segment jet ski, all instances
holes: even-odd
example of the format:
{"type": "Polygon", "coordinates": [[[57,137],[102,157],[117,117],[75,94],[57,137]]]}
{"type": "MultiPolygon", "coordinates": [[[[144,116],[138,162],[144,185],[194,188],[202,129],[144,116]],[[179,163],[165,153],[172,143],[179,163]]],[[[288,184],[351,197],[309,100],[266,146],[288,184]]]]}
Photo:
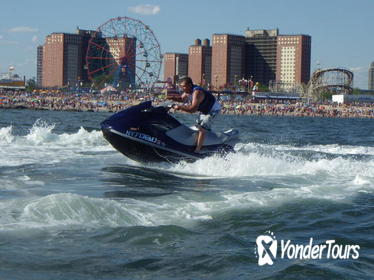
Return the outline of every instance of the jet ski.
{"type": "Polygon", "coordinates": [[[147,101],[131,107],[114,114],[101,123],[101,129],[106,140],[117,150],[129,158],[136,161],[143,162],[176,162],[183,161],[192,162],[214,154],[226,155],[228,153],[234,151],[233,147],[238,141],[239,131],[232,129],[219,133],[215,133],[211,131],[207,131],[203,147],[199,153],[194,152],[196,144],[196,137],[198,130],[196,127],[188,127],[182,124],[176,119],[168,113],[173,105],[153,107],[151,101],[147,101]]]}

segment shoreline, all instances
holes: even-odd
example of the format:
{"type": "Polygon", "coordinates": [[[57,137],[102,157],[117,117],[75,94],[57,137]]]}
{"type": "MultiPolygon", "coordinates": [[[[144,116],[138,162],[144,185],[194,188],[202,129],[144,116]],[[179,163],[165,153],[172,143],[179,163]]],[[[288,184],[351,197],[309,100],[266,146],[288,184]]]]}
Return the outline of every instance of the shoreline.
{"type": "MultiPolygon", "coordinates": [[[[0,109],[20,109],[39,110],[62,111],[85,112],[102,112],[115,113],[142,102],[148,101],[152,101],[154,106],[158,106],[166,101],[162,96],[155,96],[152,94],[139,94],[135,93],[121,94],[111,94],[73,93],[69,92],[57,93],[20,92],[4,91],[0,91],[0,109]]],[[[253,100],[251,96],[242,97],[234,96],[227,96],[219,101],[222,107],[221,114],[226,115],[240,115],[273,116],[308,117],[339,118],[366,118],[370,119],[374,118],[374,104],[352,104],[348,105],[344,104],[324,103],[307,103],[300,101],[275,100],[268,99],[260,100],[253,100]]]]}
{"type": "MultiPolygon", "coordinates": [[[[336,107],[331,105],[322,105],[323,109],[318,108],[316,111],[300,109],[301,107],[287,105],[289,107],[276,110],[273,110],[278,107],[283,107],[279,104],[263,103],[252,103],[253,107],[247,108],[243,106],[239,108],[227,108],[223,107],[221,111],[221,115],[234,115],[238,116],[242,115],[253,116],[301,117],[337,118],[342,119],[352,118],[369,119],[374,118],[374,108],[360,106],[355,108],[368,109],[373,111],[371,115],[369,114],[346,112],[336,109],[336,107]]],[[[0,109],[16,109],[21,110],[25,109],[29,110],[52,111],[88,112],[101,112],[114,113],[120,111],[137,104],[141,102],[137,101],[133,101],[126,104],[128,106],[115,106],[115,110],[113,107],[100,106],[98,107],[65,105],[59,106],[43,106],[32,103],[21,102],[16,104],[0,104],[0,109]]],[[[155,105],[159,105],[160,102],[155,102],[155,105]]],[[[346,108],[350,108],[350,106],[346,106],[346,108]]],[[[178,112],[182,114],[186,112],[178,112]]]]}

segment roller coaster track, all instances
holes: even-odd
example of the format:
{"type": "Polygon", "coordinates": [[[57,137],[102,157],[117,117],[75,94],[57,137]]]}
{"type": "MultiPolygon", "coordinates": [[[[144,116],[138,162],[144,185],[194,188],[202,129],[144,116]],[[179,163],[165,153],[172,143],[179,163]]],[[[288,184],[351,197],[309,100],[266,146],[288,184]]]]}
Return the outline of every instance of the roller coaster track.
{"type": "Polygon", "coordinates": [[[312,98],[313,100],[317,100],[321,99],[322,94],[327,93],[333,93],[348,94],[352,93],[353,89],[353,73],[347,69],[337,68],[332,68],[328,69],[320,69],[314,72],[307,86],[307,91],[306,93],[308,98],[312,98]]]}

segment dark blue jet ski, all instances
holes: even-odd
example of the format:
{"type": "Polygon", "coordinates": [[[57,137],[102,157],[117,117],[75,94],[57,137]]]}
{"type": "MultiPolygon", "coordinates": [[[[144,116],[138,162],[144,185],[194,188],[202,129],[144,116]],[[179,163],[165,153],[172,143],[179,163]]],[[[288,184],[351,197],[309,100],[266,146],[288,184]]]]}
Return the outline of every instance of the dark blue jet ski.
{"type": "Polygon", "coordinates": [[[219,154],[223,155],[234,151],[233,147],[238,141],[239,131],[231,129],[221,133],[207,132],[204,143],[200,153],[195,153],[194,150],[196,143],[197,128],[185,126],[167,112],[173,107],[171,106],[165,106],[153,107],[151,101],[147,101],[118,112],[102,122],[101,127],[103,134],[106,139],[112,146],[130,159],[141,162],[160,162],[164,161],[173,163],[184,160],[190,162],[215,154],[219,154]]]}

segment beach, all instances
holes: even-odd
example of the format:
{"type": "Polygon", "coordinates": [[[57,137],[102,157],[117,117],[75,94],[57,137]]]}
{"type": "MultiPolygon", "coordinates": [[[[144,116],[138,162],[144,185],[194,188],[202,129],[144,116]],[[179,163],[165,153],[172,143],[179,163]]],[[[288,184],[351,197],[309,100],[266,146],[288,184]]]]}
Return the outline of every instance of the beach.
{"type": "MultiPolygon", "coordinates": [[[[117,112],[144,101],[152,100],[154,106],[162,104],[166,99],[152,94],[147,95],[135,93],[122,94],[112,93],[99,94],[87,93],[58,93],[52,92],[48,93],[7,91],[0,91],[0,108],[23,108],[39,110],[78,111],[111,112],[117,112]]],[[[220,99],[222,107],[221,113],[232,115],[256,115],[279,116],[310,117],[351,118],[374,118],[374,104],[348,104],[318,103],[294,102],[282,100],[271,100],[263,99],[260,101],[254,100],[249,96],[241,96],[237,97],[233,96],[226,97],[224,100],[220,99]]]]}

